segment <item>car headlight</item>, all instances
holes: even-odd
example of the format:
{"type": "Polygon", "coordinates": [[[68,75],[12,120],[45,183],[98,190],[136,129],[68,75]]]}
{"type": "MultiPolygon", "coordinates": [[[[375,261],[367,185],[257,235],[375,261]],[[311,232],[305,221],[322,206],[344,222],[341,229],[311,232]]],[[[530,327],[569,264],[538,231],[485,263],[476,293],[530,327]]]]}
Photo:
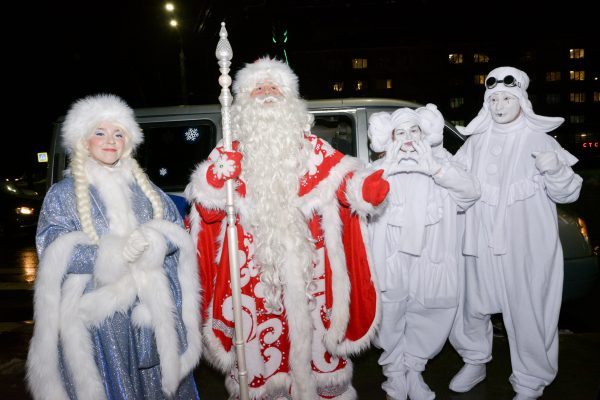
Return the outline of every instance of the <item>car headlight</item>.
{"type": "Polygon", "coordinates": [[[581,235],[583,236],[587,243],[588,242],[589,244],[589,240],[587,226],[585,222],[582,218],[577,218],[577,223],[579,227],[581,235]]]}
{"type": "Polygon", "coordinates": [[[16,213],[20,215],[31,215],[34,213],[34,209],[30,207],[25,206],[21,206],[16,208],[16,213]]]}

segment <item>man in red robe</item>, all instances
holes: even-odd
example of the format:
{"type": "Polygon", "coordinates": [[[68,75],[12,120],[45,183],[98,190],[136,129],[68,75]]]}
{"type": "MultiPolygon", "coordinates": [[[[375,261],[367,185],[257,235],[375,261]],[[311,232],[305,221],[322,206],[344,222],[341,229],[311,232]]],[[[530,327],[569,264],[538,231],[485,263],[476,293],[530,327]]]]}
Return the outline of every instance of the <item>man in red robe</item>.
{"type": "Polygon", "coordinates": [[[232,109],[234,138],[233,151],[225,151],[221,143],[196,169],[186,190],[186,196],[193,206],[189,218],[192,234],[196,240],[203,287],[204,336],[210,361],[226,373],[226,386],[233,399],[238,395],[238,387],[228,249],[225,212],[225,180],[236,179],[234,201],[237,213],[238,261],[241,281],[243,325],[250,397],[254,399],[355,399],[357,395],[351,384],[352,364],[347,357],[368,347],[375,333],[379,315],[379,308],[365,225],[367,216],[376,213],[388,192],[389,184],[382,176],[383,171],[370,171],[357,159],[338,152],[328,143],[309,133],[314,119],[298,95],[298,78],[285,63],[264,57],[238,71],[233,86],[235,99],[232,109]]]}

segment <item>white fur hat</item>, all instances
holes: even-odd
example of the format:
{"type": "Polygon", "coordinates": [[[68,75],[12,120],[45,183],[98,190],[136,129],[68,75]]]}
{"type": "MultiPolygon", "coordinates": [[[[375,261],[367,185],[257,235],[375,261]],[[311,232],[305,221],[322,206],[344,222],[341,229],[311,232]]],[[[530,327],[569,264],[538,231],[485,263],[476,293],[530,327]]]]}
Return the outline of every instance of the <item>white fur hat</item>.
{"type": "Polygon", "coordinates": [[[109,122],[117,124],[123,127],[127,132],[131,140],[132,149],[135,149],[143,140],[143,134],[135,118],[134,112],[122,98],[112,94],[98,94],[85,97],[74,102],[66,115],[65,120],[62,126],[62,138],[64,147],[72,154],[79,140],[89,137],[100,124],[104,122],[109,122]]]}
{"type": "Polygon", "coordinates": [[[297,97],[299,96],[298,83],[298,77],[285,62],[267,57],[263,57],[252,63],[246,64],[246,66],[237,72],[233,85],[233,91],[235,95],[245,93],[249,93],[256,88],[259,83],[270,82],[276,84],[284,95],[297,97]]]}
{"type": "Polygon", "coordinates": [[[501,92],[506,92],[516,97],[519,101],[520,106],[528,126],[536,130],[541,130],[547,132],[552,131],[563,123],[564,119],[560,117],[549,117],[537,115],[533,110],[527,91],[530,81],[529,77],[525,72],[513,67],[505,66],[493,69],[486,77],[486,90],[484,94],[484,101],[483,106],[478,115],[460,132],[466,135],[478,134],[487,131],[494,122],[491,116],[489,99],[494,93],[501,92]],[[507,77],[511,77],[510,83],[506,83],[507,77]]]}

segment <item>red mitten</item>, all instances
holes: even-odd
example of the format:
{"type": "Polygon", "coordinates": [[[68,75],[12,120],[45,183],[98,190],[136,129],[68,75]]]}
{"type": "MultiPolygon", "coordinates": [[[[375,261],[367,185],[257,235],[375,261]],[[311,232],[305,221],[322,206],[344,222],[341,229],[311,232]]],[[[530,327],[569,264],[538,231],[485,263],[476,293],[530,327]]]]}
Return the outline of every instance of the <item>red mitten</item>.
{"type": "Polygon", "coordinates": [[[242,153],[235,151],[223,151],[220,152],[220,156],[216,159],[214,163],[209,166],[206,177],[209,184],[217,188],[222,188],[226,180],[231,179],[235,179],[239,177],[241,173],[241,167],[242,153]]]}
{"type": "Polygon", "coordinates": [[[379,205],[383,202],[389,191],[389,185],[388,181],[382,178],[384,171],[383,169],[380,169],[368,176],[364,181],[362,189],[362,195],[365,201],[370,203],[375,206],[379,205]]]}

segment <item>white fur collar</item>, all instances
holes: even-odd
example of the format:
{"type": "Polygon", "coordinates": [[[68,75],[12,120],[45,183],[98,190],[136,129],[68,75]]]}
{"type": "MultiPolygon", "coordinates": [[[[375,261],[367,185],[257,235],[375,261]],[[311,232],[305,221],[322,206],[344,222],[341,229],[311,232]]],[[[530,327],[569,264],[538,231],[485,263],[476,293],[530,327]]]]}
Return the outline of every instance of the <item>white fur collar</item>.
{"type": "Polygon", "coordinates": [[[122,160],[113,167],[107,167],[102,165],[91,159],[86,162],[86,170],[90,184],[97,189],[101,200],[105,207],[110,232],[119,235],[125,235],[132,231],[138,224],[133,212],[132,201],[132,193],[130,185],[135,179],[132,172],[131,163],[129,159],[122,160]]]}

